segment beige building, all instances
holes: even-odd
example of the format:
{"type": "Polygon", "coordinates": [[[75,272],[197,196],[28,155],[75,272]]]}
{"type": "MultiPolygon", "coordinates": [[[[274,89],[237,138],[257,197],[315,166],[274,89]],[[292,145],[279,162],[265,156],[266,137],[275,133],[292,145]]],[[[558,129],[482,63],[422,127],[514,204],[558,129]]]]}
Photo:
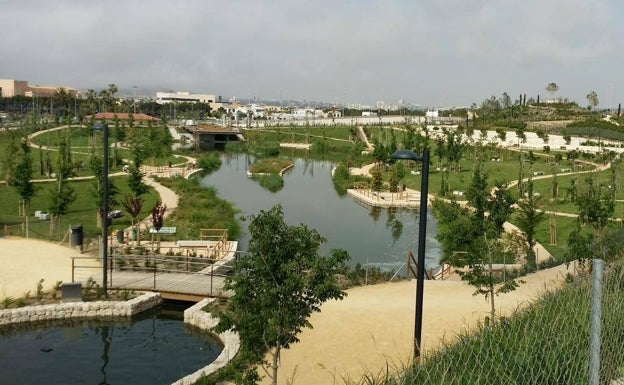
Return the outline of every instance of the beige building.
{"type": "Polygon", "coordinates": [[[28,82],[19,80],[0,79],[0,97],[26,96],[24,95],[28,89],[28,82]]]}
{"type": "Polygon", "coordinates": [[[75,97],[79,96],[78,90],[69,87],[61,86],[41,86],[37,85],[33,86],[28,85],[28,81],[7,79],[0,79],[0,97],[26,96],[29,97],[37,96],[46,97],[50,97],[55,95],[58,89],[64,89],[70,96],[75,97]]]}

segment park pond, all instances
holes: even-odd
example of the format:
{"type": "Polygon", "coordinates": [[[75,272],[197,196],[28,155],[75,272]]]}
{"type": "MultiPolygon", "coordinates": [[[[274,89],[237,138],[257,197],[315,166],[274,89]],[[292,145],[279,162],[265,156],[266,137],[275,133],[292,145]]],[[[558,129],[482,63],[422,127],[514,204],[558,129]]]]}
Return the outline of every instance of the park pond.
{"type": "MultiPolygon", "coordinates": [[[[323,254],[328,254],[330,250],[339,248],[347,250],[351,257],[350,265],[360,264],[378,267],[385,271],[397,272],[399,268],[404,276],[405,267],[401,268],[407,260],[407,254],[410,249],[415,255],[417,248],[418,224],[418,210],[373,208],[359,204],[346,194],[342,195],[337,192],[331,178],[332,162],[294,157],[294,166],[284,174],[284,186],[278,192],[272,192],[262,187],[255,181],[247,176],[247,169],[254,160],[251,155],[221,153],[222,166],[219,170],[201,178],[202,186],[213,186],[220,197],[233,203],[240,211],[241,218],[269,209],[278,203],[282,204],[285,221],[291,225],[304,224],[320,233],[327,241],[321,250],[323,254]]],[[[439,266],[440,252],[439,245],[436,239],[436,223],[430,209],[427,220],[426,269],[439,266]]],[[[241,220],[242,234],[239,240],[239,250],[246,250],[250,238],[247,230],[248,220],[241,220]]]]}
{"type": "Polygon", "coordinates": [[[213,362],[223,349],[219,340],[206,332],[185,325],[182,319],[183,309],[178,305],[167,304],[127,319],[123,318],[107,321],[66,321],[62,323],[55,322],[45,325],[29,324],[0,329],[0,382],[4,384],[148,384],[169,384],[213,362]]]}

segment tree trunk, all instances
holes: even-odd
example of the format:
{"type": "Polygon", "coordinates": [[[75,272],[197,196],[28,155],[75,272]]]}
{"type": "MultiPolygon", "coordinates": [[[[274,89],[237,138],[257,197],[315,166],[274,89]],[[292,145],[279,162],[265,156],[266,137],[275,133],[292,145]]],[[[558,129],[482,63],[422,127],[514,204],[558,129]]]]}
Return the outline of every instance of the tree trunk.
{"type": "Polygon", "coordinates": [[[277,380],[279,364],[279,357],[281,349],[281,346],[278,344],[275,349],[275,351],[273,355],[272,366],[271,364],[272,372],[272,385],[277,385],[277,380]]]}

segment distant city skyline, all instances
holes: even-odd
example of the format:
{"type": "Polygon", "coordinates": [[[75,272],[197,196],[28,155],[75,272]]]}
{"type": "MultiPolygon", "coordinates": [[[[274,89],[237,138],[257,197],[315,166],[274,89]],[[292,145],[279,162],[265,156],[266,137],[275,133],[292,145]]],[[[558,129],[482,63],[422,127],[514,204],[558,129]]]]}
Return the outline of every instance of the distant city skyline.
{"type": "Polygon", "coordinates": [[[61,85],[82,89],[103,89],[111,82],[128,95],[152,95],[157,91],[171,90],[213,94],[241,99],[318,101],[338,104],[357,103],[375,106],[378,100],[390,105],[400,103],[425,106],[468,106],[506,91],[514,101],[519,96],[550,98],[545,86],[554,81],[559,87],[556,97],[567,98],[583,106],[587,105],[586,95],[593,90],[598,94],[600,108],[615,107],[624,100],[624,52],[618,44],[624,37],[624,26],[617,21],[624,12],[624,4],[614,0],[527,0],[522,2],[443,0],[420,2],[368,0],[318,1],[309,3],[281,0],[267,2],[244,0],[213,2],[190,0],[178,3],[157,0],[147,3],[136,0],[109,2],[69,0],[55,2],[0,0],[0,24],[8,37],[0,40],[0,78],[27,80],[33,85],[61,85]]]}

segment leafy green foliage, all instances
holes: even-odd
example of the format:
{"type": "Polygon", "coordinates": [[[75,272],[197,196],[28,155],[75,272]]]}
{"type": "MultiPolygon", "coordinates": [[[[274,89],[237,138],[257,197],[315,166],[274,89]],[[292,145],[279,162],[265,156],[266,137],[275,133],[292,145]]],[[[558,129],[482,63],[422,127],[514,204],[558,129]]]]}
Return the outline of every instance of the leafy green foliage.
{"type": "Polygon", "coordinates": [[[134,195],[135,196],[139,197],[143,195],[148,191],[149,187],[142,181],[143,177],[143,174],[135,164],[132,164],[129,168],[128,182],[128,186],[134,195]]]}
{"type": "Polygon", "coordinates": [[[220,319],[219,330],[226,330],[233,327],[240,334],[242,347],[245,351],[254,352],[259,360],[267,348],[274,358],[269,365],[272,370],[270,377],[277,383],[278,359],[281,350],[298,341],[298,334],[306,327],[311,327],[308,317],[314,312],[318,312],[322,303],[330,299],[341,299],[346,295],[334,281],[334,274],[345,271],[344,264],[349,257],[345,251],[335,250],[329,258],[318,255],[319,246],[326,240],[315,231],[304,225],[292,226],[285,223],[281,206],[278,205],[267,211],[263,211],[252,217],[249,229],[251,236],[247,254],[238,258],[235,263],[236,273],[226,279],[225,289],[233,292],[226,310],[219,315],[220,319]]]}
{"type": "Polygon", "coordinates": [[[266,158],[257,161],[248,168],[251,173],[256,173],[277,174],[289,167],[293,165],[293,161],[288,159],[274,158],[266,158]]]}
{"type": "Polygon", "coordinates": [[[30,156],[30,146],[27,137],[24,137],[20,145],[21,155],[15,166],[15,175],[9,180],[9,184],[14,187],[26,204],[27,206],[29,204],[36,191],[34,184],[31,179],[33,174],[31,157],[30,156]]]}
{"type": "Polygon", "coordinates": [[[59,155],[57,159],[57,165],[56,188],[50,191],[50,199],[49,210],[58,221],[58,217],[67,213],[71,204],[75,201],[76,197],[74,188],[68,183],[68,179],[74,175],[73,165],[71,163],[71,150],[65,140],[60,142],[59,151],[59,155]]]}
{"type": "Polygon", "coordinates": [[[239,236],[240,230],[240,226],[235,218],[236,210],[231,203],[219,198],[216,191],[213,187],[202,187],[197,179],[186,179],[179,177],[171,179],[160,179],[159,183],[169,187],[173,190],[180,196],[177,209],[173,213],[168,219],[169,226],[177,226],[178,235],[180,239],[196,239],[199,235],[201,228],[227,229],[229,239],[235,239],[239,236]]]}
{"type": "Polygon", "coordinates": [[[221,167],[221,159],[218,153],[212,152],[208,152],[210,153],[205,153],[200,156],[197,163],[198,167],[201,168],[203,173],[209,174],[217,170],[221,167]]]}
{"type": "Polygon", "coordinates": [[[275,193],[279,191],[283,188],[284,184],[284,179],[280,175],[276,174],[269,174],[267,175],[253,175],[251,179],[258,182],[260,186],[273,193],[275,193]]]}
{"type": "Polygon", "coordinates": [[[532,179],[528,183],[528,188],[525,199],[519,199],[517,203],[518,205],[518,214],[516,218],[516,222],[518,227],[523,233],[525,237],[525,251],[528,265],[532,268],[537,267],[536,257],[534,249],[536,242],[535,236],[538,224],[545,218],[545,213],[540,210],[541,206],[541,197],[534,194],[532,179]]]}
{"type": "Polygon", "coordinates": [[[436,237],[441,244],[443,253],[443,260],[450,262],[452,265],[462,267],[467,266],[468,270],[460,272],[461,279],[475,287],[475,295],[483,295],[491,304],[491,316],[493,321],[495,316],[494,296],[502,292],[514,290],[518,284],[513,280],[508,280],[492,271],[492,263],[497,260],[513,260],[499,238],[503,230],[503,223],[507,221],[512,211],[511,207],[515,201],[503,183],[497,183],[497,187],[491,195],[487,189],[487,176],[482,172],[480,162],[478,162],[473,173],[473,180],[466,194],[472,208],[462,207],[454,201],[448,202],[437,198],[433,203],[433,210],[438,222],[438,233],[436,237]],[[486,211],[491,213],[486,217],[486,211]]]}
{"type": "Polygon", "coordinates": [[[589,224],[598,230],[603,228],[608,222],[614,211],[614,202],[612,190],[613,186],[609,186],[596,182],[591,173],[584,179],[584,183],[577,187],[573,202],[579,207],[579,221],[584,224],[589,224]]]}

